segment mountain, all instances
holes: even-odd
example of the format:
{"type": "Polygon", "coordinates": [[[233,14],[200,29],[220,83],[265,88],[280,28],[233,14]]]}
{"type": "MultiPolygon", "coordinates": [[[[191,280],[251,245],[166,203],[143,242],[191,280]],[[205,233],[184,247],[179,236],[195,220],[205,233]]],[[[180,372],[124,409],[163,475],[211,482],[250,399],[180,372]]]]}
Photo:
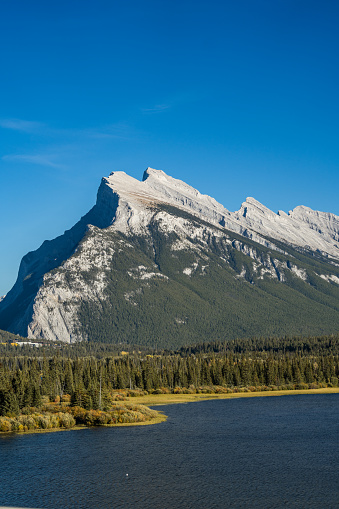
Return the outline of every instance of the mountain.
{"type": "Polygon", "coordinates": [[[202,341],[264,335],[327,334],[339,332],[339,216],[299,206],[287,214],[281,211],[276,214],[252,198],[246,198],[239,211],[232,213],[212,198],[161,171],[147,168],[141,182],[122,172],[114,172],[102,179],[95,206],[69,230],[52,241],[45,241],[37,251],[28,253],[22,260],[16,284],[0,304],[0,328],[28,337],[71,342],[83,340],[171,347],[202,341]]]}

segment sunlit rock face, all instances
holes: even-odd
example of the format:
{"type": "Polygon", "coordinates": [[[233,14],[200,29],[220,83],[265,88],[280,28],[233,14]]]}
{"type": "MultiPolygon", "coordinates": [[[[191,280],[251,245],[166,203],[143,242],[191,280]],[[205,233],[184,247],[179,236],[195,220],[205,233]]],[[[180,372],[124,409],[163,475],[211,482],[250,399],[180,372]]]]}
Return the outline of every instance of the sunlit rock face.
{"type": "Polygon", "coordinates": [[[238,211],[232,213],[214,199],[201,193],[189,185],[149,167],[140,181],[119,170],[102,179],[95,206],[69,230],[52,241],[46,241],[35,251],[27,254],[22,260],[17,281],[8,295],[0,299],[0,328],[29,337],[64,341],[95,340],[116,341],[125,333],[129,342],[141,343],[143,339],[137,323],[149,323],[147,331],[154,327],[154,334],[162,334],[162,328],[155,324],[163,312],[163,301],[173,302],[180,295],[193,293],[202,299],[201,323],[195,330],[194,306],[183,316],[175,309],[172,317],[167,313],[169,327],[180,327],[176,335],[184,337],[183,343],[195,339],[196,329],[207,335],[209,315],[219,323],[215,330],[222,331],[222,319],[229,333],[248,335],[281,332],[284,316],[305,314],[307,306],[320,316],[318,330],[330,330],[322,325],[322,320],[331,320],[333,332],[336,326],[339,282],[339,217],[329,213],[314,211],[302,205],[287,213],[280,211],[276,214],[252,198],[247,198],[238,211]],[[267,327],[253,316],[250,322],[244,309],[252,304],[252,296],[273,312],[275,327],[267,327]],[[96,329],[87,325],[90,317],[105,324],[105,333],[98,324],[98,337],[92,337],[96,329]],[[220,308],[215,318],[207,311],[213,300],[213,292],[220,308]],[[281,322],[274,314],[279,305],[283,308],[281,322]],[[276,287],[277,282],[289,289],[283,298],[282,286],[276,287]],[[159,292],[159,299],[153,303],[153,291],[159,292]],[[239,303],[238,308],[232,300],[236,294],[239,303]],[[136,325],[132,330],[128,321],[133,319],[136,325]],[[200,287],[203,279],[207,294],[200,287]],[[111,316],[111,328],[107,316],[111,316]]]}
{"type": "MultiPolygon", "coordinates": [[[[106,187],[110,188],[113,196],[117,196],[119,202],[116,218],[121,220],[121,228],[126,228],[126,225],[137,227],[139,218],[141,226],[148,205],[155,203],[166,203],[184,209],[197,216],[212,223],[220,225],[232,231],[249,236],[259,242],[265,242],[260,236],[287,242],[296,246],[322,252],[339,259],[339,217],[334,214],[316,211],[304,206],[298,206],[287,214],[281,210],[276,214],[253,198],[247,198],[238,212],[231,213],[225,207],[209,196],[205,195],[183,182],[167,175],[162,171],[149,168],[144,173],[142,183],[122,172],[113,172],[107,179],[103,179],[103,183],[99,191],[99,195],[107,195],[106,187]]],[[[114,206],[116,202],[112,199],[114,206]]]]}

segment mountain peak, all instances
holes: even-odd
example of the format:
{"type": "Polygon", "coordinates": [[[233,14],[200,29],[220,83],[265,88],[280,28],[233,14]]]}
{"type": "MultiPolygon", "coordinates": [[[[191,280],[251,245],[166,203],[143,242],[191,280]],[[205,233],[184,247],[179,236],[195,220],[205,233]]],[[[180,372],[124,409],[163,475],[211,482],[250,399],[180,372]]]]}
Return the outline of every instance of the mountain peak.
{"type": "Polygon", "coordinates": [[[161,178],[161,176],[168,177],[164,171],[155,169],[150,167],[147,167],[143,174],[142,182],[143,181],[144,181],[151,175],[155,177],[161,178]]]}
{"type": "MultiPolygon", "coordinates": [[[[303,206],[297,207],[287,215],[281,211],[277,214],[249,196],[237,212],[231,213],[215,200],[182,181],[168,175],[161,170],[146,168],[141,182],[122,171],[113,171],[101,181],[95,206],[71,229],[23,258],[16,284],[4,299],[0,299],[0,327],[31,336],[68,341],[97,337],[97,327],[103,339],[147,341],[150,329],[156,337],[166,336],[169,329],[181,337],[185,325],[178,332],[178,324],[191,323],[185,340],[190,341],[197,319],[199,335],[202,329],[210,336],[211,310],[220,313],[221,330],[224,335],[224,321],[228,320],[233,335],[245,330],[242,325],[239,330],[231,316],[239,311],[238,299],[229,298],[234,293],[244,301],[242,320],[253,334],[266,330],[266,319],[258,330],[248,321],[258,312],[257,298],[271,279],[276,280],[272,288],[276,293],[276,282],[288,285],[298,276],[304,286],[303,297],[309,292],[308,274],[318,282],[326,298],[335,293],[339,272],[335,259],[339,259],[339,217],[328,213],[315,211],[303,206]],[[308,265],[299,260],[299,247],[310,251],[308,265]],[[204,286],[215,289],[212,300],[210,291],[203,296],[204,286]],[[253,313],[248,313],[248,306],[253,301],[253,313]]],[[[339,318],[331,306],[324,311],[324,297],[320,295],[319,305],[305,319],[306,326],[319,313],[323,313],[323,323],[332,323],[332,331],[339,318]]],[[[277,309],[272,324],[280,320],[280,307],[267,305],[271,298],[262,294],[262,304],[268,314],[277,309]]],[[[293,290],[290,294],[291,305],[284,316],[290,317],[294,312],[299,328],[299,316],[304,316],[305,307],[293,308],[293,290]]],[[[312,305],[315,288],[307,305],[312,305]]]]}
{"type": "Polygon", "coordinates": [[[272,211],[270,209],[254,198],[252,197],[247,197],[245,201],[245,203],[248,207],[249,204],[251,206],[261,213],[267,214],[271,214],[275,215],[276,214],[272,211]]]}
{"type": "Polygon", "coordinates": [[[339,217],[329,213],[316,211],[304,206],[298,206],[287,214],[280,210],[277,214],[251,196],[247,197],[238,211],[231,213],[221,204],[211,197],[203,194],[189,184],[168,175],[163,171],[148,167],[144,172],[142,182],[121,171],[112,172],[109,177],[103,179],[103,186],[98,194],[98,199],[104,206],[102,210],[108,218],[112,217],[118,227],[124,231],[127,224],[136,226],[145,223],[145,211],[148,205],[152,206],[156,203],[164,203],[183,209],[203,219],[222,226],[232,231],[255,238],[257,242],[264,243],[267,237],[316,251],[319,250],[326,254],[339,258],[339,217]],[[111,207],[116,207],[117,213],[108,212],[111,207]],[[131,220],[127,218],[134,216],[131,220]]]}
{"type": "Polygon", "coordinates": [[[260,221],[261,223],[262,218],[270,218],[271,221],[277,215],[268,208],[252,197],[247,197],[240,207],[239,211],[234,213],[239,219],[239,216],[245,218],[250,221],[260,221]]]}

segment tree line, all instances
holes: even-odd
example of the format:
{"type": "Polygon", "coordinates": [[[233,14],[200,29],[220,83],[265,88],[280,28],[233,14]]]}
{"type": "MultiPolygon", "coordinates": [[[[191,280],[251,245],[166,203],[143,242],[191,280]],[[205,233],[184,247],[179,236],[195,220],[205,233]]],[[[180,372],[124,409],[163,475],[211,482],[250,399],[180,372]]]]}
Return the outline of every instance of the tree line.
{"type": "Polygon", "coordinates": [[[174,392],[187,391],[198,392],[219,391],[266,390],[338,386],[339,366],[339,336],[327,336],[322,338],[295,338],[244,340],[223,343],[217,342],[181,348],[177,351],[154,351],[150,354],[133,350],[119,355],[106,355],[98,346],[97,355],[74,355],[75,350],[70,349],[52,351],[53,355],[48,355],[44,348],[34,349],[34,355],[23,355],[22,347],[10,348],[8,354],[0,356],[0,415],[17,414],[25,408],[39,408],[44,401],[68,401],[71,405],[91,409],[107,409],[112,399],[112,394],[120,390],[156,392],[174,392]]]}

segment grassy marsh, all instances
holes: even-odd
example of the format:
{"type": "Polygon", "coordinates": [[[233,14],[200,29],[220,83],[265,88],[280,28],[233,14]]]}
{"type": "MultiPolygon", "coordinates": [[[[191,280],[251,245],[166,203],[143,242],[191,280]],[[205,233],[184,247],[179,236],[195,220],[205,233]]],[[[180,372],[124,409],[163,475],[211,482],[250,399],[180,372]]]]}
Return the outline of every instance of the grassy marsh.
{"type": "Polygon", "coordinates": [[[321,388],[319,389],[293,390],[287,390],[265,391],[236,393],[214,394],[204,394],[200,393],[196,394],[149,394],[149,395],[133,397],[133,402],[137,404],[143,404],[148,406],[152,406],[174,404],[193,402],[214,399],[232,399],[232,398],[277,396],[315,394],[328,394],[339,393],[339,388],[321,388]]]}

